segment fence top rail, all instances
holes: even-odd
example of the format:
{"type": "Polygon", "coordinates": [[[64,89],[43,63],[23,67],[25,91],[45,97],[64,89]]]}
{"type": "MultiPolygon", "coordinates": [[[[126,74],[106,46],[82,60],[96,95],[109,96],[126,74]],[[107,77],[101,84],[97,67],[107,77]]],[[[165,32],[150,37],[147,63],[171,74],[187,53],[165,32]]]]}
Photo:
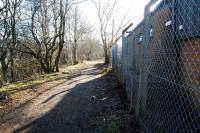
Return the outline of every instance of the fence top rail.
{"type": "Polygon", "coordinates": [[[122,32],[122,34],[126,32],[133,24],[133,23],[129,24],[122,32]]]}

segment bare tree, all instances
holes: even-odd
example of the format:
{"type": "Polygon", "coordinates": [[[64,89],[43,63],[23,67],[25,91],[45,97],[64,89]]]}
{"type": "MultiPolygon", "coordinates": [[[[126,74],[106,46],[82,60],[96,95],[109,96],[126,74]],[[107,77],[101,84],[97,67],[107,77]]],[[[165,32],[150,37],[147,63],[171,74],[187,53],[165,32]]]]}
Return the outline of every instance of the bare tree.
{"type": "Polygon", "coordinates": [[[20,12],[20,8],[22,1],[23,0],[11,0],[11,7],[9,11],[10,11],[11,19],[11,37],[12,35],[10,50],[9,48],[10,52],[10,68],[11,78],[11,82],[14,82],[14,60],[16,51],[17,39],[18,35],[17,34],[17,25],[21,15],[20,12]]]}
{"type": "Polygon", "coordinates": [[[32,55],[33,57],[37,59],[45,73],[51,73],[49,72],[59,71],[59,65],[60,55],[62,51],[64,42],[65,26],[65,17],[71,3],[68,1],[63,2],[63,0],[38,0],[33,2],[31,13],[31,18],[30,23],[28,26],[29,32],[28,34],[26,29],[24,32],[22,44],[23,49],[20,47],[19,51],[25,53],[32,55]]]}
{"type": "Polygon", "coordinates": [[[125,23],[126,17],[126,13],[121,19],[113,17],[117,12],[118,14],[118,7],[117,9],[118,0],[109,1],[103,0],[92,0],[93,3],[96,9],[98,15],[99,25],[99,30],[101,39],[104,49],[105,60],[105,64],[107,64],[109,63],[110,49],[112,45],[117,39],[120,35],[119,36],[120,32],[123,28],[128,22],[125,23]],[[115,24],[115,19],[118,19],[118,23],[120,19],[120,23],[116,25],[115,24]]]}
{"type": "MultiPolygon", "coordinates": [[[[55,22],[57,22],[57,14],[53,17],[53,19],[49,19],[50,18],[49,13],[51,7],[52,11],[53,13],[54,11],[52,8],[54,7],[49,5],[56,5],[55,1],[49,1],[47,4],[47,0],[42,0],[40,1],[34,1],[32,7],[30,21],[30,25],[29,23],[27,28],[30,30],[25,30],[23,35],[22,36],[23,40],[21,40],[21,45],[18,50],[21,52],[31,55],[37,59],[41,66],[41,67],[45,73],[53,72],[54,71],[54,67],[52,61],[52,57],[53,57],[58,46],[57,47],[57,42],[58,36],[57,31],[56,29],[53,35],[51,35],[49,29],[50,23],[55,24],[55,22]],[[55,21],[52,20],[56,19],[55,21]]],[[[54,28],[57,28],[57,24],[56,27],[54,28]]]]}
{"type": "Polygon", "coordinates": [[[0,21],[1,25],[0,26],[1,30],[0,35],[1,35],[0,40],[1,38],[0,47],[0,52],[1,50],[0,55],[1,67],[3,74],[3,78],[6,83],[8,80],[8,61],[6,61],[8,54],[8,45],[9,39],[11,35],[11,31],[9,27],[10,27],[9,18],[9,9],[8,11],[9,1],[7,0],[6,1],[2,1],[1,4],[4,6],[2,6],[0,14],[1,14],[0,21]]]}
{"type": "Polygon", "coordinates": [[[5,82],[8,82],[10,80],[12,83],[14,80],[14,58],[15,50],[17,43],[17,34],[16,29],[17,21],[19,17],[19,8],[21,4],[22,0],[3,0],[0,2],[2,6],[0,9],[0,25],[1,23],[0,30],[0,41],[1,39],[0,46],[0,56],[1,66],[3,74],[3,78],[5,82]],[[10,75],[9,72],[9,66],[10,68],[10,75]],[[9,74],[10,76],[12,78],[9,78],[9,74]]]}
{"type": "Polygon", "coordinates": [[[56,71],[58,72],[59,70],[59,62],[62,50],[63,50],[65,39],[65,29],[66,21],[65,23],[66,17],[66,16],[69,10],[71,5],[70,5],[68,0],[65,2],[62,1],[64,0],[60,0],[60,18],[59,33],[58,31],[59,35],[59,41],[58,45],[59,43],[58,53],[56,57],[55,62],[56,71]]]}
{"type": "Polygon", "coordinates": [[[81,13],[80,12],[79,7],[78,9],[78,5],[77,3],[71,12],[70,19],[69,17],[70,22],[68,26],[69,38],[71,41],[71,43],[72,47],[71,45],[72,54],[73,64],[77,64],[78,63],[77,56],[77,51],[79,47],[80,43],[80,41],[85,37],[83,36],[87,34],[91,31],[91,27],[87,25],[86,25],[85,21],[87,20],[84,20],[81,13]]]}
{"type": "MultiPolygon", "coordinates": [[[[80,1],[76,0],[32,0],[28,1],[18,0],[1,0],[0,3],[0,67],[2,72],[2,76],[5,82],[14,81],[14,74],[15,62],[19,55],[18,53],[28,54],[35,58],[45,73],[59,71],[59,67],[60,57],[63,50],[64,45],[67,41],[66,31],[66,27],[67,23],[69,23],[67,18],[71,9],[75,9],[71,7],[85,1],[85,0],[80,1]],[[24,8],[26,3],[28,3],[28,8],[24,8]]],[[[78,45],[76,40],[80,40],[80,36],[84,33],[85,29],[83,27],[79,27],[78,22],[80,20],[75,19],[76,24],[77,24],[73,30],[75,31],[73,35],[75,36],[73,39],[76,46],[78,45]]]]}
{"type": "Polygon", "coordinates": [[[27,31],[28,30],[24,31],[24,32],[22,44],[23,48],[20,47],[19,51],[25,53],[32,55],[33,57],[37,59],[45,73],[56,72],[54,71],[59,72],[59,67],[60,57],[63,50],[64,44],[66,40],[66,24],[70,22],[67,21],[67,16],[68,16],[72,6],[82,2],[84,1],[72,0],[37,0],[33,2],[33,5],[31,11],[31,18],[30,23],[28,26],[28,28],[31,34],[31,37],[27,31]]]}

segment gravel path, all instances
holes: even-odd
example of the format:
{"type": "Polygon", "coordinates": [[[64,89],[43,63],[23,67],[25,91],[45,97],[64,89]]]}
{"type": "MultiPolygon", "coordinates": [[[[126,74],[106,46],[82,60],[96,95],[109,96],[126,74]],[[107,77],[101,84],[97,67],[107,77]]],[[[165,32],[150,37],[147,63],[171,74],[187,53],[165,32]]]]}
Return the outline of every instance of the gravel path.
{"type": "Polygon", "coordinates": [[[124,106],[121,102],[121,96],[116,92],[113,93],[111,90],[117,87],[117,83],[114,83],[112,75],[102,75],[101,73],[103,68],[102,64],[91,63],[87,63],[85,68],[77,68],[69,77],[64,83],[50,89],[45,92],[27,104],[16,109],[12,112],[6,115],[3,122],[3,126],[1,127],[0,132],[5,133],[11,133],[9,132],[19,133],[23,132],[28,133],[103,133],[107,132],[107,126],[106,122],[108,122],[111,116],[115,116],[116,112],[116,108],[124,108],[124,106]]]}

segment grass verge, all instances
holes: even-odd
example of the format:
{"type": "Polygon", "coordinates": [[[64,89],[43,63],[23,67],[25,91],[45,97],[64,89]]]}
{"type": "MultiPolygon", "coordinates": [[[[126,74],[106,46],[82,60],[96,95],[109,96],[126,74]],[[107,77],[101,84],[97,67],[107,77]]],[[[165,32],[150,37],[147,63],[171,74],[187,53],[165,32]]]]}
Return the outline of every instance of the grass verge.
{"type": "Polygon", "coordinates": [[[58,79],[67,78],[65,77],[69,74],[68,73],[65,69],[64,71],[56,73],[46,74],[40,75],[36,75],[28,80],[17,82],[10,84],[5,85],[0,88],[0,94],[6,95],[7,99],[0,101],[0,110],[5,108],[8,103],[12,100],[16,100],[16,101],[23,97],[25,96],[23,95],[31,95],[31,93],[34,92],[38,91],[37,90],[36,88],[41,85],[50,81],[53,81],[58,79]],[[32,92],[30,92],[31,90],[32,92]]]}

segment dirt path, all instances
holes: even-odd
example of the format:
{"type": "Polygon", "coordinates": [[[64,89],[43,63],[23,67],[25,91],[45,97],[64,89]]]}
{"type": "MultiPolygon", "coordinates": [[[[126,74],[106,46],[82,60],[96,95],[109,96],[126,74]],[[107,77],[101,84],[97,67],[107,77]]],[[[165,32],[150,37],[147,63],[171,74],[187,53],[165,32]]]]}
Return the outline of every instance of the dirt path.
{"type": "MultiPolygon", "coordinates": [[[[111,130],[121,130],[116,128],[112,129],[113,126],[118,125],[118,120],[116,116],[119,110],[124,110],[125,106],[122,102],[120,94],[116,91],[118,86],[117,82],[113,79],[112,75],[102,75],[103,64],[89,63],[84,64],[86,65],[77,68],[71,73],[73,73],[64,83],[52,88],[40,95],[36,98],[27,104],[16,109],[2,118],[0,122],[1,123],[0,132],[5,133],[15,132],[16,133],[20,132],[47,133],[98,133],[111,132],[111,130]],[[116,88],[115,92],[112,91],[116,88]],[[112,124],[109,126],[109,122],[112,124]]],[[[122,112],[121,115],[125,115],[122,112]]]]}

